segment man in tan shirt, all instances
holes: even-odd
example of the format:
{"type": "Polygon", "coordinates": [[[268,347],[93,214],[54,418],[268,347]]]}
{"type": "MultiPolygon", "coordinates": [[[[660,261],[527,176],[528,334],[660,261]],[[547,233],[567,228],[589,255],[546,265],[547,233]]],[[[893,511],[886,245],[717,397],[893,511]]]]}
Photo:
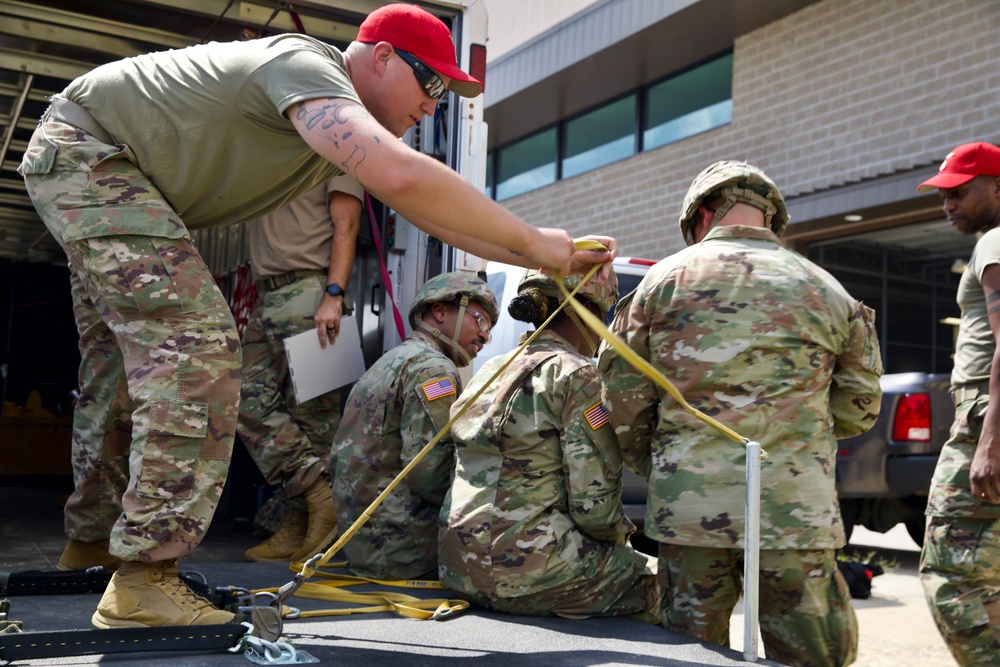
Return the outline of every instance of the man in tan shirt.
{"type": "Polygon", "coordinates": [[[249,561],[302,560],[325,548],[337,534],[327,470],[327,459],[340,418],[340,391],[333,391],[300,404],[294,396],[283,339],[314,328],[323,348],[335,342],[345,309],[345,291],[352,267],[362,206],[363,188],[348,176],[338,176],[317,187],[285,207],[248,222],[251,270],[260,292],[241,342],[244,356],[238,434],[268,483],[281,489],[265,506],[260,523],[274,531],[269,539],[245,552],[249,561]]]}

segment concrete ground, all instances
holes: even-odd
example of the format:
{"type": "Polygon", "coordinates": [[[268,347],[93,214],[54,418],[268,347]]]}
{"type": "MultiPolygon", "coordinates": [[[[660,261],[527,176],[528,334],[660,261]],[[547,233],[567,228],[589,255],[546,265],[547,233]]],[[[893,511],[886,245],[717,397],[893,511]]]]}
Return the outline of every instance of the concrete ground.
{"type": "MultiPolygon", "coordinates": [[[[920,549],[911,539],[903,525],[898,525],[887,533],[881,534],[859,527],[855,527],[849,547],[853,552],[867,559],[872,555],[879,563],[886,561],[896,564],[873,579],[872,595],[870,599],[852,601],[859,623],[859,654],[855,667],[947,667],[957,665],[941,638],[925,600],[919,579],[918,566],[920,549]]],[[[732,623],[731,647],[741,648],[743,644],[742,605],[732,623]]]]}
{"type": "Polygon", "coordinates": [[[859,657],[856,667],[948,667],[956,664],[940,636],[924,597],[918,574],[919,550],[902,525],[898,525],[887,533],[881,534],[856,527],[849,545],[860,553],[874,552],[878,556],[898,562],[898,566],[873,579],[872,598],[865,600],[854,600],[854,606],[859,619],[859,657]]]}
{"type": "MultiPolygon", "coordinates": [[[[465,665],[472,658],[479,667],[522,665],[526,667],[581,667],[595,665],[646,665],[652,667],[689,667],[695,665],[739,666],[745,664],[740,650],[702,643],[655,626],[624,618],[575,620],[514,616],[471,609],[445,621],[417,621],[385,613],[290,620],[285,623],[283,637],[320,660],[321,664],[354,664],[366,667],[465,665]]],[[[0,480],[0,572],[54,568],[64,545],[61,508],[69,489],[64,480],[53,487],[40,481],[0,480]]],[[[221,511],[201,546],[180,567],[200,571],[211,585],[237,585],[253,589],[280,586],[293,578],[286,563],[243,563],[243,551],[261,540],[221,511]]],[[[74,630],[90,629],[90,618],[97,605],[100,593],[67,595],[11,596],[11,619],[23,621],[25,632],[57,631],[56,642],[78,641],[74,630]]],[[[241,655],[222,652],[172,652],[151,650],[115,655],[93,655],[16,661],[15,665],[77,665],[110,664],[119,667],[217,667],[249,664],[241,655]]],[[[292,598],[291,603],[305,610],[344,607],[337,603],[292,598]]],[[[450,597],[447,593],[406,590],[416,597],[450,597]]],[[[1,639],[25,643],[26,634],[16,640],[1,639]]],[[[776,665],[762,659],[757,664],[776,665]]]]}
{"type": "MultiPolygon", "coordinates": [[[[446,622],[413,621],[386,614],[289,621],[285,628],[286,638],[325,661],[359,660],[372,667],[404,660],[407,665],[436,665],[471,658],[491,664],[505,664],[514,659],[529,666],[590,665],[743,665],[743,614],[739,607],[732,623],[731,650],[704,645],[654,627],[626,619],[594,619],[587,621],[525,618],[472,610],[446,622]]],[[[850,548],[897,564],[874,579],[871,599],[854,601],[860,628],[859,667],[941,667],[955,664],[939,636],[923,597],[917,573],[919,550],[901,525],[884,535],[856,528],[850,548]]],[[[0,480],[0,571],[53,568],[66,541],[62,531],[61,506],[69,490],[66,480],[22,480],[0,480]]],[[[259,541],[229,507],[230,513],[218,517],[203,545],[182,565],[201,571],[212,584],[237,584],[250,587],[279,586],[292,576],[285,564],[244,564],[241,553],[259,541]]],[[[24,621],[26,631],[85,629],[100,596],[94,595],[18,597],[12,600],[12,617],[24,621]]],[[[113,663],[120,666],[161,664],[179,667],[246,663],[234,655],[173,653],[54,659],[16,663],[33,665],[113,663]]],[[[302,607],[326,608],[332,604],[303,600],[302,607]]]]}

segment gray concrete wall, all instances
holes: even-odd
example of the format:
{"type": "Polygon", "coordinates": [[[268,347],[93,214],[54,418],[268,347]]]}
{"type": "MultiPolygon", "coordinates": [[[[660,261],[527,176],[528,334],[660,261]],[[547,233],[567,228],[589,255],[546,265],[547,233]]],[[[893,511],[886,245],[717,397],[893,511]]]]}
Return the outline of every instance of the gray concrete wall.
{"type": "Polygon", "coordinates": [[[951,147],[970,140],[1000,141],[1000,0],[825,0],[738,39],[734,47],[733,122],[727,126],[628,159],[502,202],[505,206],[537,226],[561,226],[576,234],[607,231],[618,236],[623,254],[657,258],[684,247],[675,222],[686,187],[698,171],[717,159],[742,158],[767,170],[788,198],[939,162],[951,147]]]}

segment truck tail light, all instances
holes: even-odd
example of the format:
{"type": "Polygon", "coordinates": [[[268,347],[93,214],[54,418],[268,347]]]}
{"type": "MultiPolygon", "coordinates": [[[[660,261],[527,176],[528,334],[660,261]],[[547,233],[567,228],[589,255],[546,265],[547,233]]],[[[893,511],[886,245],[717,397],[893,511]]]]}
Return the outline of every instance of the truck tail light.
{"type": "Polygon", "coordinates": [[[929,394],[923,393],[904,394],[897,403],[892,438],[898,441],[929,441],[931,433],[931,421],[930,398],[929,394]]]}

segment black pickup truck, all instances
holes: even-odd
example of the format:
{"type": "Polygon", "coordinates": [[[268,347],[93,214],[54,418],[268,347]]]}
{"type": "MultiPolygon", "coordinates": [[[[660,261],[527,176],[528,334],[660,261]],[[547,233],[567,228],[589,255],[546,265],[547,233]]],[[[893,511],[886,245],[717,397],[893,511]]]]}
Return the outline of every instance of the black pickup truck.
{"type": "MultiPolygon", "coordinates": [[[[866,434],[839,441],[836,474],[836,481],[842,514],[849,539],[854,526],[860,525],[877,532],[885,532],[902,522],[917,545],[923,544],[924,512],[930,483],[940,450],[947,439],[955,410],[949,392],[950,374],[900,373],[883,375],[881,382],[883,395],[879,419],[866,434]]],[[[644,519],[647,487],[643,479],[625,470],[623,500],[628,515],[638,526],[644,519]]]]}
{"type": "Polygon", "coordinates": [[[841,510],[849,538],[854,525],[860,525],[877,532],[885,532],[902,522],[917,545],[923,544],[924,514],[930,482],[941,448],[948,438],[955,408],[949,393],[949,374],[901,373],[884,375],[881,381],[883,396],[879,418],[873,428],[862,435],[839,441],[836,474],[836,480],[841,510]]]}

